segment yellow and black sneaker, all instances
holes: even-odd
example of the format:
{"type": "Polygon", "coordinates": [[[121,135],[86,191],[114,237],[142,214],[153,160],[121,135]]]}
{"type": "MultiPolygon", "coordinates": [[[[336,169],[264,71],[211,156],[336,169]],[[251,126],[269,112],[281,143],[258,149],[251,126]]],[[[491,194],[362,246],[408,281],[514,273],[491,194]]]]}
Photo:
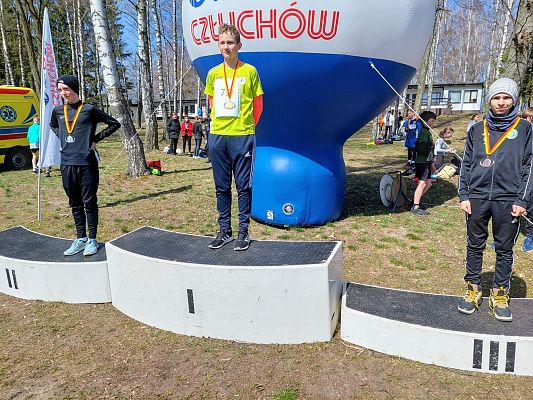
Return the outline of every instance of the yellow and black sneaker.
{"type": "Polygon", "coordinates": [[[506,289],[502,287],[491,289],[489,300],[489,305],[490,313],[494,315],[499,321],[503,321],[508,322],[512,321],[512,314],[509,305],[510,298],[508,293],[506,289]]]}
{"type": "Polygon", "coordinates": [[[467,292],[463,298],[459,302],[458,307],[458,311],[462,313],[470,315],[474,313],[479,307],[482,301],[482,293],[479,289],[478,285],[473,284],[469,281],[467,281],[467,292]]]}

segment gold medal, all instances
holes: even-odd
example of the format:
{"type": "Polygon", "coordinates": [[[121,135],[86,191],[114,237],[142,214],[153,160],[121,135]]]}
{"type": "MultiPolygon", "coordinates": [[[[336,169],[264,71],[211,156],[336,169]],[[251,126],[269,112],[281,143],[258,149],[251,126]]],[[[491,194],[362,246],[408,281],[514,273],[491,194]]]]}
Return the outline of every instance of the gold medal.
{"type": "Polygon", "coordinates": [[[67,143],[71,143],[75,142],[75,138],[72,135],[75,126],[80,113],[83,107],[83,103],[81,103],[81,104],[78,108],[71,125],[68,115],[67,104],[64,104],[64,118],[66,127],[68,134],[67,138],[65,139],[67,143]]]}
{"type": "Polygon", "coordinates": [[[227,79],[226,66],[225,62],[223,63],[224,69],[224,81],[226,89],[226,93],[228,97],[228,102],[224,103],[224,108],[228,109],[229,110],[233,109],[237,106],[236,105],[235,103],[231,101],[232,96],[235,85],[235,79],[238,67],[239,67],[239,62],[237,59],[237,63],[234,71],[232,80],[231,87],[228,87],[227,79]]]}
{"type": "Polygon", "coordinates": [[[494,160],[488,157],[480,161],[480,165],[485,168],[489,168],[493,166],[494,164],[494,160]]]}

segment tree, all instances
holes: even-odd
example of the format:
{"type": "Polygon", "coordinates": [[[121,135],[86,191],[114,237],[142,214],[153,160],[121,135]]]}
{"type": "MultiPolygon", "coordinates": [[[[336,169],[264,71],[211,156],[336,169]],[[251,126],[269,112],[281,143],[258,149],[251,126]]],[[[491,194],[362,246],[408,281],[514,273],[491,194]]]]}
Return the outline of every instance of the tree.
{"type": "Polygon", "coordinates": [[[531,101],[533,90],[533,0],[520,0],[512,38],[511,46],[509,50],[508,61],[508,66],[506,70],[506,75],[515,80],[518,84],[522,98],[531,101]]]}
{"type": "Polygon", "coordinates": [[[102,69],[102,73],[104,81],[108,94],[108,99],[112,114],[116,116],[119,121],[122,125],[120,132],[121,137],[128,159],[128,165],[127,176],[132,177],[137,177],[146,173],[146,164],[143,145],[133,125],[130,109],[125,100],[120,84],[116,62],[116,58],[113,50],[112,41],[109,29],[107,11],[103,0],[90,0],[91,13],[95,38],[102,69]]]}
{"type": "Polygon", "coordinates": [[[145,136],[146,146],[148,150],[158,149],[157,123],[154,111],[153,92],[152,75],[150,63],[149,48],[148,18],[147,0],[138,0],[137,5],[138,35],[139,42],[138,45],[138,51],[141,68],[142,94],[143,105],[146,127],[146,131],[145,136]]]}
{"type": "Polygon", "coordinates": [[[162,40],[161,27],[157,5],[157,0],[152,0],[152,9],[153,13],[156,37],[157,72],[158,81],[159,97],[160,105],[162,113],[164,126],[166,128],[168,117],[167,104],[165,92],[165,76],[163,66],[163,55],[162,40]]]}
{"type": "Polygon", "coordinates": [[[0,33],[2,42],[2,46],[4,58],[5,69],[6,75],[6,79],[10,85],[14,85],[14,78],[12,66],[11,59],[8,49],[6,38],[6,32],[4,26],[4,13],[3,2],[0,0],[0,33]]]}

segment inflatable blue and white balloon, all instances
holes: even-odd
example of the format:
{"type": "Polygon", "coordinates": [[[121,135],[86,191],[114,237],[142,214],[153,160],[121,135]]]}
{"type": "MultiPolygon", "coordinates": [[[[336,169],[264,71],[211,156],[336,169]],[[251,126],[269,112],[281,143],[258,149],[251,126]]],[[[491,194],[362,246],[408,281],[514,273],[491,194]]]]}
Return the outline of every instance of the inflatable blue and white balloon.
{"type": "Polygon", "coordinates": [[[183,29],[188,51],[200,76],[204,80],[210,68],[222,62],[217,45],[218,26],[223,22],[236,25],[242,36],[243,46],[239,58],[255,66],[259,72],[264,90],[264,112],[256,132],[256,154],[254,167],[252,213],[253,217],[268,223],[284,225],[320,225],[339,218],[342,213],[346,179],[342,148],[348,138],[394,100],[395,94],[381,77],[370,67],[369,59],[397,91],[404,88],[416,72],[432,31],[437,0],[330,0],[326,1],[306,0],[293,1],[271,0],[183,0],[183,29]]]}

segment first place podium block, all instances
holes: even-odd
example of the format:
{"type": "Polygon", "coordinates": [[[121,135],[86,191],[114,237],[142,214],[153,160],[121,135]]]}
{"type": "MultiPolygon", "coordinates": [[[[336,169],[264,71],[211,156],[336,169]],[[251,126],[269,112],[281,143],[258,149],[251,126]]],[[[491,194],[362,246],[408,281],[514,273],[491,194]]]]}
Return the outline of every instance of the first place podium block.
{"type": "Polygon", "coordinates": [[[85,257],[80,253],[73,256],[67,257],[62,254],[70,245],[72,241],[37,233],[20,226],[0,232],[0,292],[19,298],[31,300],[56,301],[76,304],[81,303],[104,303],[112,301],[109,285],[105,248],[100,248],[98,253],[90,257],[85,257]]]}
{"type": "Polygon", "coordinates": [[[338,321],[343,283],[342,270],[342,244],[338,242],[253,241],[247,251],[235,252],[231,243],[218,250],[210,250],[208,246],[212,238],[182,234],[146,227],[106,243],[113,305],[128,316],[152,326],[181,334],[257,343],[305,343],[331,340],[338,321]]]}

